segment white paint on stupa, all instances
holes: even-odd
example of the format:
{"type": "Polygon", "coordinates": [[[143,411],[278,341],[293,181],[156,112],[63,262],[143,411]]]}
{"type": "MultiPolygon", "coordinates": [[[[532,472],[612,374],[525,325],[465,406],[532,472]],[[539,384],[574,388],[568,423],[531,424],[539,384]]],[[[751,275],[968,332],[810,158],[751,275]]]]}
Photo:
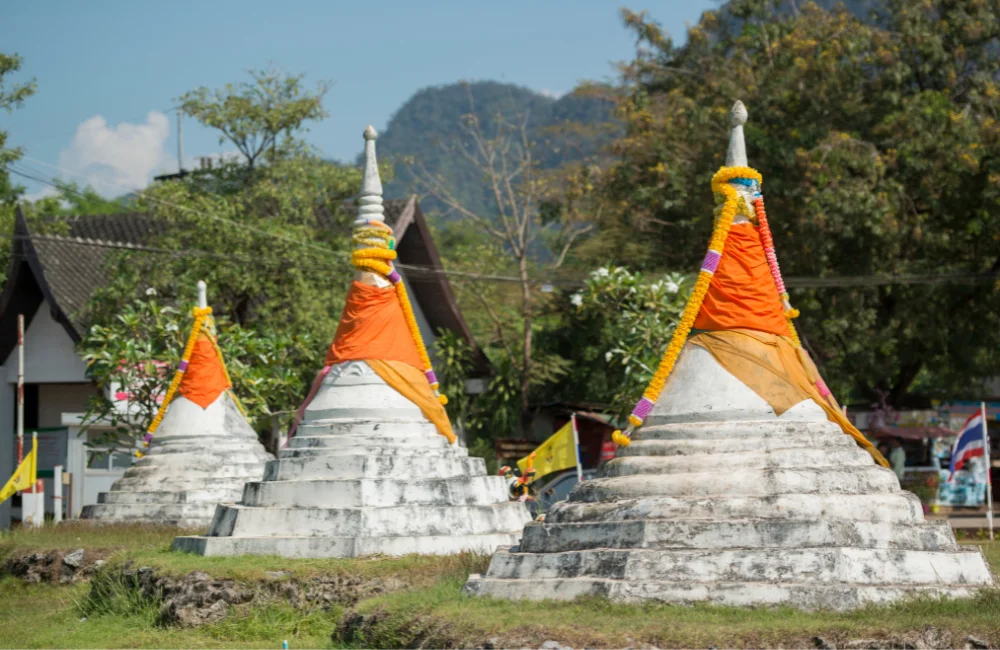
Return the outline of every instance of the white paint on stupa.
{"type": "MultiPolygon", "coordinates": [[[[98,504],[84,506],[82,518],[102,523],[146,523],[174,525],[186,528],[207,528],[219,503],[237,501],[242,494],[245,481],[262,478],[266,462],[273,457],[266,452],[227,389],[205,409],[179,394],[172,400],[147,450],[107,492],[98,494],[98,504]]],[[[198,282],[199,307],[207,304],[204,282],[198,282]]]]}
{"type": "MultiPolygon", "coordinates": [[[[173,548],[207,555],[274,554],[289,557],[353,557],[370,555],[451,554],[466,551],[491,553],[498,547],[516,544],[529,515],[523,503],[509,501],[503,477],[486,475],[485,461],[469,457],[466,448],[450,444],[412,403],[383,381],[365,361],[351,361],[332,366],[305,410],[302,422],[277,460],[268,463],[264,480],[248,482],[240,504],[220,506],[207,536],[177,537],[173,548]]],[[[375,130],[370,126],[364,131],[366,157],[358,220],[383,221],[381,189],[375,157],[375,130]]],[[[356,280],[383,287],[390,284],[377,273],[356,273],[356,280]]]]}
{"type": "MultiPolygon", "coordinates": [[[[554,506],[544,521],[527,524],[521,545],[497,551],[485,575],[473,574],[466,585],[467,593],[513,599],[569,599],[585,595],[605,596],[617,601],[709,602],[737,606],[776,605],[844,610],[916,595],[964,597],[994,583],[979,548],[958,546],[947,521],[926,521],[918,498],[902,490],[894,472],[880,466],[809,399],[778,416],[768,403],[719,365],[709,352],[688,342],[644,427],[603,467],[599,478],[579,484],[565,501],[554,506]]],[[[747,110],[736,104],[729,164],[746,164],[741,131],[747,110]]]]}

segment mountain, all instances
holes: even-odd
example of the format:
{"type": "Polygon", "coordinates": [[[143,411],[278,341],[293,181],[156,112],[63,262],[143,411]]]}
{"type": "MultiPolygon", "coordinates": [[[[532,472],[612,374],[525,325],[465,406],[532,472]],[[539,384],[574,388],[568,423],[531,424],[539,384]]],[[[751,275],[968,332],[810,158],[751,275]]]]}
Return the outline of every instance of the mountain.
{"type": "MultiPolygon", "coordinates": [[[[542,168],[554,168],[566,162],[595,155],[610,137],[612,129],[597,127],[612,121],[612,104],[607,100],[578,92],[567,94],[557,99],[521,86],[491,81],[482,81],[429,87],[418,91],[396,111],[377,141],[380,159],[395,162],[395,179],[385,184],[386,198],[400,198],[416,191],[413,169],[422,169],[444,179],[449,189],[465,207],[484,214],[492,214],[490,192],[478,171],[456,149],[459,144],[472,145],[460,128],[466,116],[475,113],[487,137],[496,136],[497,115],[513,121],[515,113],[526,114],[529,137],[537,142],[535,154],[542,168]],[[577,126],[587,127],[582,135],[577,126]]],[[[447,207],[432,197],[425,197],[422,203],[425,212],[444,214],[448,212],[447,207]]]]}

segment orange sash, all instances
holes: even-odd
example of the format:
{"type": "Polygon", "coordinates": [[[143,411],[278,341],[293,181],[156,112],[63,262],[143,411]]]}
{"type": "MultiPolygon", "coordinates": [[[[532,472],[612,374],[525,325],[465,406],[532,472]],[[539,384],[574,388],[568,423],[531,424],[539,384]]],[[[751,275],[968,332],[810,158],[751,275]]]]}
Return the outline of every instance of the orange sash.
{"type": "Polygon", "coordinates": [[[186,369],[178,389],[179,394],[204,409],[213,403],[221,393],[231,387],[221,360],[212,342],[205,333],[200,333],[197,339],[186,369]]]}

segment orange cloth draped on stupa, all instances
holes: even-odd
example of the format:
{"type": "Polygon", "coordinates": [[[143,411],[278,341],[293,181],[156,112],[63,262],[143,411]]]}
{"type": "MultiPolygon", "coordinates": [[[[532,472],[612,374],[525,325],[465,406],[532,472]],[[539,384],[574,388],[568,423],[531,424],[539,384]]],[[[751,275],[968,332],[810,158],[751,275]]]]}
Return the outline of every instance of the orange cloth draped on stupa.
{"type": "Polygon", "coordinates": [[[751,329],[783,336],[790,335],[783,307],[767,262],[758,230],[751,222],[732,225],[727,238],[722,256],[693,326],[694,330],[714,330],[751,329]]]}
{"type": "Polygon", "coordinates": [[[326,357],[325,365],[330,366],[349,361],[365,361],[379,377],[395,390],[419,407],[421,411],[450,442],[454,442],[455,436],[445,409],[435,396],[425,376],[419,353],[403,314],[395,289],[391,287],[379,288],[354,280],[349,290],[340,323],[326,357]]]}
{"type": "Polygon", "coordinates": [[[216,347],[207,333],[201,332],[198,336],[186,369],[178,389],[179,394],[204,409],[210,405],[226,390],[232,387],[216,347]]]}
{"type": "Polygon", "coordinates": [[[720,365],[766,401],[779,416],[798,403],[810,398],[824,410],[829,420],[837,424],[881,464],[887,466],[887,462],[857,428],[852,425],[831,396],[808,353],[793,343],[789,326],[765,253],[757,227],[749,221],[731,226],[720,261],[692,329],[703,331],[692,336],[690,342],[709,351],[720,365]]]}

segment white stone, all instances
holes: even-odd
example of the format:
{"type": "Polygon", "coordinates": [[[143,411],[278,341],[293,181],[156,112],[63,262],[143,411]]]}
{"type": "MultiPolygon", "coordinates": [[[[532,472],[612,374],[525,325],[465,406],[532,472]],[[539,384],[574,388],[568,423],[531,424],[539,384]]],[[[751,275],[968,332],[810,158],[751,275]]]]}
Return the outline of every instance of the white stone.
{"type": "Polygon", "coordinates": [[[503,477],[486,475],[483,459],[469,458],[466,449],[450,445],[414,405],[386,384],[365,362],[346,362],[335,367],[326,375],[299,428],[277,460],[269,463],[262,481],[248,481],[239,504],[219,506],[207,537],[177,537],[174,548],[206,555],[277,554],[292,557],[349,557],[374,554],[450,554],[463,551],[492,552],[497,547],[516,543],[529,515],[523,504],[509,501],[503,477]]]}
{"type": "Polygon", "coordinates": [[[236,502],[243,493],[244,484],[249,480],[258,480],[263,477],[267,461],[272,458],[259,443],[257,435],[243,416],[228,391],[224,391],[214,402],[204,409],[182,396],[173,399],[145,455],[134,463],[108,492],[99,495],[97,504],[85,506],[81,517],[100,523],[119,523],[123,522],[168,524],[186,528],[207,528],[212,521],[217,503],[236,502]]]}
{"type": "Polygon", "coordinates": [[[514,599],[572,599],[579,596],[604,596],[616,601],[708,602],[739,606],[784,604],[804,608],[852,609],[870,603],[886,603],[913,595],[965,597],[994,584],[988,565],[978,548],[959,547],[947,523],[925,521],[917,497],[901,490],[895,474],[877,465],[811,401],[800,403],[779,417],[760,397],[724,370],[706,350],[688,343],[646,425],[635,434],[634,441],[603,468],[600,477],[580,484],[540,522],[528,523],[520,545],[496,553],[485,575],[472,575],[466,585],[467,593],[514,599]]]}

